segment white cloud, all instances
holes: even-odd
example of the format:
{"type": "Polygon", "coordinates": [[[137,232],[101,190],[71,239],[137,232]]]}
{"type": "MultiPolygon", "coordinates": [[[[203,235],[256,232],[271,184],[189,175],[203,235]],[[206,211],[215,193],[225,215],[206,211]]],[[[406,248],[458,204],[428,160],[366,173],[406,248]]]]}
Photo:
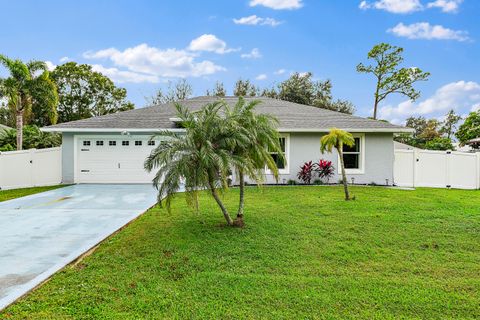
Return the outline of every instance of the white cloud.
{"type": "Polygon", "coordinates": [[[447,84],[438,89],[431,97],[420,102],[405,101],[395,106],[390,105],[379,108],[379,118],[390,120],[395,123],[401,123],[407,118],[412,116],[442,117],[448,110],[453,109],[462,114],[480,106],[480,84],[472,81],[459,81],[447,84]]]}
{"type": "Polygon", "coordinates": [[[45,63],[47,67],[47,68],[49,71],[53,71],[56,67],[56,65],[50,61],[45,61],[45,63]]]}
{"type": "Polygon", "coordinates": [[[275,71],[274,74],[277,75],[281,75],[285,73],[287,71],[284,69],[279,69],[275,71]]]}
{"type": "Polygon", "coordinates": [[[241,54],[241,58],[253,59],[257,59],[262,57],[262,55],[259,50],[258,48],[253,48],[250,53],[241,54]]]}
{"type": "Polygon", "coordinates": [[[251,6],[258,6],[258,5],[277,10],[287,10],[298,9],[302,7],[303,5],[302,0],[251,0],[249,4],[251,6]]]}
{"type": "Polygon", "coordinates": [[[60,59],[59,61],[63,63],[69,61],[70,59],[70,58],[66,56],[61,58],[60,59]]]}
{"type": "Polygon", "coordinates": [[[431,25],[427,22],[421,22],[408,25],[401,23],[392,28],[386,31],[392,33],[395,35],[401,37],[405,37],[409,39],[416,39],[439,40],[448,40],[465,41],[469,40],[468,34],[466,31],[454,30],[444,27],[440,25],[431,25]]]}
{"type": "Polygon", "coordinates": [[[422,10],[423,7],[420,0],[379,0],[373,2],[361,1],[359,8],[364,10],[369,9],[375,9],[384,10],[388,12],[394,13],[401,14],[411,13],[417,11],[422,10]]]}
{"type": "Polygon", "coordinates": [[[428,3],[427,6],[429,8],[439,8],[443,11],[441,12],[450,13],[454,13],[458,11],[460,4],[464,1],[462,0],[436,0],[436,1],[428,3]]]}
{"type": "Polygon", "coordinates": [[[128,48],[122,51],[115,48],[110,48],[93,52],[87,52],[82,55],[88,59],[109,59],[116,67],[124,67],[133,72],[160,77],[197,77],[207,75],[226,70],[225,68],[207,60],[197,61],[194,53],[185,50],[171,49],[160,49],[155,47],[151,47],[146,44],[141,44],[134,47],[128,48]]]}
{"type": "Polygon", "coordinates": [[[266,74],[260,74],[254,79],[259,80],[266,80],[268,78],[266,74]]]}
{"type": "Polygon", "coordinates": [[[480,103],[477,104],[472,106],[473,107],[469,110],[472,112],[480,111],[480,103]]]}
{"type": "Polygon", "coordinates": [[[219,54],[223,54],[234,51],[238,51],[238,49],[234,49],[228,48],[226,42],[218,38],[212,34],[204,34],[197,38],[192,40],[188,48],[189,50],[194,51],[201,51],[214,52],[219,54]]]}
{"type": "Polygon", "coordinates": [[[259,17],[255,15],[250,15],[252,16],[243,17],[239,19],[233,19],[234,24],[247,25],[268,25],[274,27],[279,25],[284,22],[269,18],[270,17],[265,18],[259,17]]]}
{"type": "Polygon", "coordinates": [[[111,68],[107,68],[103,66],[95,63],[92,67],[93,71],[99,72],[108,77],[113,81],[117,83],[144,83],[142,82],[159,83],[159,77],[154,75],[143,74],[130,71],[122,71],[118,69],[113,67],[111,68]]]}

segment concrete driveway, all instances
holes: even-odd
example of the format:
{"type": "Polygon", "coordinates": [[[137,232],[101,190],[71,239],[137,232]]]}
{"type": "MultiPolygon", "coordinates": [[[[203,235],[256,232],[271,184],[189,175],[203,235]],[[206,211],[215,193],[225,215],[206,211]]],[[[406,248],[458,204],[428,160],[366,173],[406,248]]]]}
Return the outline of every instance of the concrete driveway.
{"type": "Polygon", "coordinates": [[[156,200],[156,190],[150,185],[75,185],[20,198],[0,203],[0,310],[20,297],[72,261],[155,204],[156,200]]]}

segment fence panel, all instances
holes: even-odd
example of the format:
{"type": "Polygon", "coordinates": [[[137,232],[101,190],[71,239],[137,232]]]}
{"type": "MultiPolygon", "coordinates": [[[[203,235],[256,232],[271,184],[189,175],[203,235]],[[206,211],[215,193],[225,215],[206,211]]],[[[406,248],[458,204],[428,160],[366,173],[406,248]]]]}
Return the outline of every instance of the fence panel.
{"type": "Polygon", "coordinates": [[[420,187],[455,188],[464,189],[480,189],[480,153],[468,153],[445,151],[417,150],[395,150],[394,181],[397,186],[420,187]]]}
{"type": "Polygon", "coordinates": [[[18,151],[4,152],[0,152],[0,190],[29,187],[52,185],[61,183],[62,178],[61,167],[61,148],[50,148],[46,149],[34,149],[18,151]]]}

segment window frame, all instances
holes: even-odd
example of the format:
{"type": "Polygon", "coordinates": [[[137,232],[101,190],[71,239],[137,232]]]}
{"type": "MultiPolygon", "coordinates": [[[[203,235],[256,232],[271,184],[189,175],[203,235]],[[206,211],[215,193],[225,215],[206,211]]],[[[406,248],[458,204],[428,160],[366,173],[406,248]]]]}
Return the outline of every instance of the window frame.
{"type": "Polygon", "coordinates": [[[102,140],[96,140],[95,145],[95,146],[99,146],[100,147],[104,146],[104,141],[102,140]]]}
{"type": "MultiPolygon", "coordinates": [[[[290,168],[289,164],[290,158],[290,134],[288,133],[279,133],[279,137],[281,138],[285,138],[285,168],[281,169],[278,169],[278,173],[281,174],[290,174],[290,168]]],[[[270,175],[274,173],[267,167],[265,169],[265,174],[269,174],[270,175]]],[[[270,154],[273,152],[269,152],[270,154]]]]}
{"type": "Polygon", "coordinates": [[[82,146],[86,147],[90,147],[91,145],[91,140],[84,140],[82,144],[82,146]]]}
{"type": "Polygon", "coordinates": [[[108,146],[117,146],[116,140],[109,140],[108,146]]]}
{"type": "MultiPolygon", "coordinates": [[[[364,174],[365,172],[365,134],[361,133],[356,133],[352,134],[353,138],[359,138],[360,143],[359,154],[359,168],[354,169],[350,169],[346,168],[345,169],[346,174],[364,174]]],[[[341,174],[340,156],[338,155],[337,154],[338,163],[337,170],[338,174],[341,174]]],[[[345,154],[355,154],[358,152],[348,152],[345,154]]]]}
{"type": "Polygon", "coordinates": [[[150,140],[147,142],[147,146],[155,146],[156,145],[155,140],[150,140]]]}
{"type": "Polygon", "coordinates": [[[135,140],[134,145],[135,146],[143,146],[143,141],[141,140],[135,140]]]}
{"type": "Polygon", "coordinates": [[[130,146],[129,140],[122,140],[121,146],[126,147],[130,146]]]}

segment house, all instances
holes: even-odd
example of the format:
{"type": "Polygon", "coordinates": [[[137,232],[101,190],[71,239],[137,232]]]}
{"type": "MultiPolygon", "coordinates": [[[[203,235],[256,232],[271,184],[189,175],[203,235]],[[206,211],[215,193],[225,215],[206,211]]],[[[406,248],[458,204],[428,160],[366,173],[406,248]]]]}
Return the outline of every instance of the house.
{"type": "MultiPolygon", "coordinates": [[[[49,132],[61,132],[63,139],[62,151],[63,175],[63,183],[146,183],[151,181],[153,174],[144,171],[143,164],[146,157],[161,139],[150,140],[152,134],[162,129],[177,131],[184,130],[177,127],[175,121],[176,113],[173,104],[164,104],[50,126],[41,130],[49,132]]],[[[353,134],[356,142],[354,147],[344,149],[344,158],[348,177],[358,183],[393,184],[394,147],[393,134],[411,132],[413,130],[388,123],[280,100],[263,98],[248,98],[262,101],[257,107],[257,112],[273,114],[279,121],[279,130],[286,162],[278,161],[280,176],[280,183],[295,179],[301,165],[306,161],[324,159],[331,160],[335,167],[335,176],[332,181],[338,181],[340,175],[339,160],[337,153],[327,154],[320,154],[320,138],[333,127],[341,128],[353,134]]],[[[221,99],[216,97],[197,97],[180,102],[191,110],[196,110],[206,104],[221,99]]],[[[224,97],[228,105],[236,103],[237,97],[224,97]]],[[[275,183],[273,176],[266,170],[266,179],[268,183],[275,183]]]]}

